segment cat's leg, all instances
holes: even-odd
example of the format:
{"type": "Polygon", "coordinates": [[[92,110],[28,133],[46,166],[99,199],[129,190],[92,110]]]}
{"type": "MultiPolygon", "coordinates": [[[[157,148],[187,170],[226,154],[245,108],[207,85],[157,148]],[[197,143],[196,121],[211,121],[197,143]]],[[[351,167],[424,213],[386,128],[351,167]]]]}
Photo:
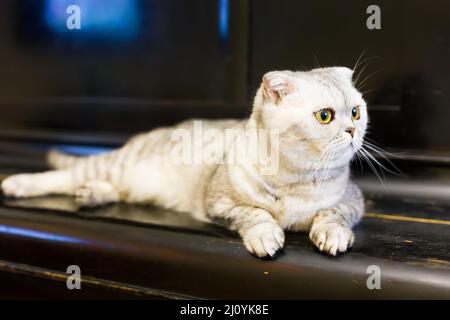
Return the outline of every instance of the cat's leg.
{"type": "Polygon", "coordinates": [[[29,197],[40,196],[53,193],[62,194],[73,194],[74,190],[73,176],[69,170],[54,170],[41,173],[27,174],[19,174],[11,176],[2,181],[1,187],[5,195],[16,197],[29,197]]]}
{"type": "Polygon", "coordinates": [[[249,252],[259,257],[274,256],[278,250],[282,248],[284,244],[285,236],[282,229],[270,213],[264,209],[255,207],[234,205],[220,208],[220,200],[214,206],[216,210],[212,209],[208,215],[211,219],[225,222],[230,229],[238,232],[241,237],[246,248],[249,252]]]}
{"type": "Polygon", "coordinates": [[[91,180],[82,185],[75,190],[75,199],[77,203],[80,207],[93,207],[116,202],[120,201],[120,195],[118,190],[110,183],[106,181],[102,180],[91,180]]]}
{"type": "Polygon", "coordinates": [[[41,173],[29,174],[23,174],[13,175],[7,178],[2,182],[1,187],[5,195],[19,198],[41,196],[49,194],[60,194],[75,195],[77,203],[83,207],[90,207],[120,201],[119,191],[113,185],[106,181],[100,180],[92,180],[84,182],[82,178],[82,174],[75,177],[73,168],[70,169],[50,171],[41,173]]]}
{"type": "Polygon", "coordinates": [[[344,252],[353,245],[354,239],[354,235],[351,229],[360,219],[364,212],[364,203],[362,194],[359,188],[353,183],[350,180],[344,195],[341,201],[335,207],[318,211],[313,218],[309,236],[311,240],[320,251],[334,256],[339,252],[344,252]]]}
{"type": "Polygon", "coordinates": [[[231,230],[237,230],[240,235],[247,250],[251,253],[259,257],[273,256],[283,247],[285,239],[284,233],[282,229],[269,212],[263,209],[251,207],[245,207],[237,206],[229,211],[227,218],[230,223],[231,230]]]}

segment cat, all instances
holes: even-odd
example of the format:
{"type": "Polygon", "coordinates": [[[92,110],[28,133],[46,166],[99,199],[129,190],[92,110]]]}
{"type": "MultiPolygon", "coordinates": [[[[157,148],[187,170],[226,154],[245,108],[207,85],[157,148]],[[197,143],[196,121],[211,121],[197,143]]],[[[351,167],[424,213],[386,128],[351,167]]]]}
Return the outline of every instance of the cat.
{"type": "MultiPolygon", "coordinates": [[[[261,129],[278,132],[278,170],[269,174],[263,172],[268,163],[239,164],[221,163],[205,164],[173,163],[173,150],[178,144],[173,138],[173,131],[181,129],[193,134],[194,126],[192,119],[171,127],[164,127],[132,137],[123,147],[107,153],[85,157],[71,156],[52,151],[48,156],[49,163],[55,170],[42,173],[13,175],[3,180],[1,187],[5,195],[16,197],[40,196],[53,193],[74,195],[80,206],[95,206],[122,201],[133,203],[150,203],[183,212],[189,212],[201,220],[221,223],[239,234],[247,250],[258,257],[272,257],[284,246],[285,238],[284,230],[309,233],[309,238],[319,251],[334,256],[345,251],[353,245],[354,235],[352,228],[364,214],[363,192],[350,180],[350,161],[363,144],[368,118],[366,103],[352,82],[353,70],[345,67],[329,67],[302,71],[273,71],[265,74],[255,96],[252,112],[248,120],[202,120],[203,128],[223,132],[229,128],[246,130],[261,129]]],[[[235,144],[231,142],[218,148],[220,158],[235,144]]],[[[269,135],[269,145],[276,141],[269,135]]]]}

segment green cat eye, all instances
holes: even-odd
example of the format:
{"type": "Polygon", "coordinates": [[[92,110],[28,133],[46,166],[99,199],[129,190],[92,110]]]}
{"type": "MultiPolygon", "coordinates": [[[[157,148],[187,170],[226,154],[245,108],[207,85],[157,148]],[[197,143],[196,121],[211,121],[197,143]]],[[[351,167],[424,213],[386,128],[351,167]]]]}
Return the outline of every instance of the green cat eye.
{"type": "Polygon", "coordinates": [[[322,109],[314,113],[315,116],[318,121],[323,124],[327,124],[331,122],[332,121],[334,117],[334,113],[333,110],[329,109],[322,109]]]}
{"type": "Polygon", "coordinates": [[[351,112],[352,114],[352,119],[355,120],[359,120],[360,118],[360,110],[359,106],[354,106],[356,107],[353,107],[351,112]]]}

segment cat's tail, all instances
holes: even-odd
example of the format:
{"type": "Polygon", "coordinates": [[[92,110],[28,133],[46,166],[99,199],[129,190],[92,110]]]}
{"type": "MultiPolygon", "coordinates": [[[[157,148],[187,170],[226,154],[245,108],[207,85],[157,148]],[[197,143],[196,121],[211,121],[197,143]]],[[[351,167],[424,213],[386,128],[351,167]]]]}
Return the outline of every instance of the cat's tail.
{"type": "Polygon", "coordinates": [[[79,161],[83,159],[85,157],[76,156],[67,154],[54,150],[50,150],[47,155],[47,163],[51,168],[56,169],[63,169],[71,167],[76,165],[79,161]]]}

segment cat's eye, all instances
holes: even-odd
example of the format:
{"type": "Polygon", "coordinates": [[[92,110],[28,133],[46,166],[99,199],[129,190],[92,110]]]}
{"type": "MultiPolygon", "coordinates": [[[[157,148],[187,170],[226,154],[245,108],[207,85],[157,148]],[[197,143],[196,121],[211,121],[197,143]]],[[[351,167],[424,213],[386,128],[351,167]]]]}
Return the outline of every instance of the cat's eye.
{"type": "Polygon", "coordinates": [[[351,111],[353,121],[354,120],[359,120],[360,118],[360,110],[359,106],[354,106],[356,107],[353,107],[351,111]]]}
{"type": "Polygon", "coordinates": [[[332,109],[322,109],[314,113],[315,117],[319,122],[323,124],[327,124],[331,122],[332,121],[334,117],[334,113],[332,109]]]}

